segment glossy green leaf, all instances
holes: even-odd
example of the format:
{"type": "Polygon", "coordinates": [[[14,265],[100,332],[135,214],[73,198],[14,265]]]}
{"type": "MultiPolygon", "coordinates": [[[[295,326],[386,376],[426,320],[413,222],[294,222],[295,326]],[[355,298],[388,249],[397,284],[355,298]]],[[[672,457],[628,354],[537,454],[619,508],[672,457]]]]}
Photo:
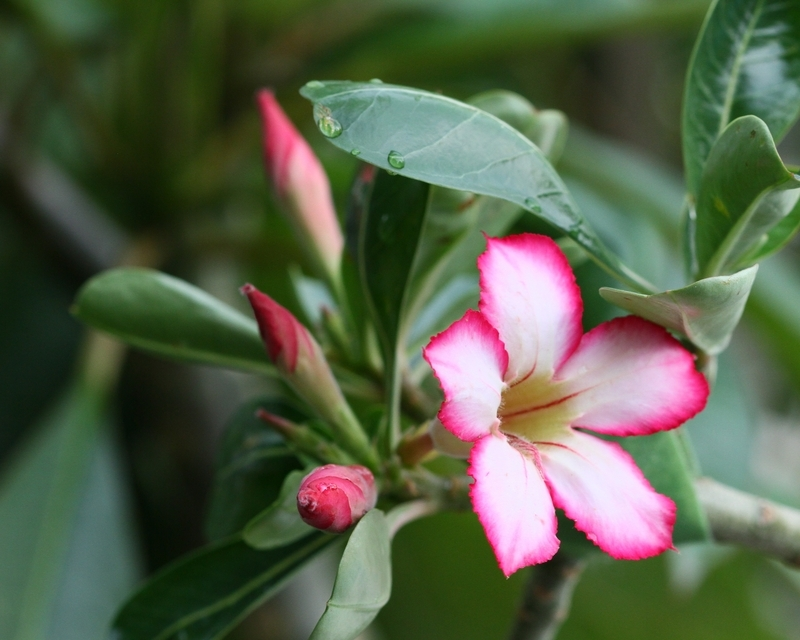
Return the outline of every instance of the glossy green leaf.
{"type": "Polygon", "coordinates": [[[254,517],[277,499],[284,479],[289,473],[302,467],[301,462],[287,446],[281,436],[256,416],[256,411],[261,408],[291,420],[302,421],[306,417],[285,403],[271,399],[258,399],[245,403],[235,414],[228,423],[218,456],[208,515],[205,524],[206,534],[210,540],[217,540],[238,532],[254,517]]]}
{"type": "Polygon", "coordinates": [[[0,635],[4,640],[79,640],[102,637],[112,614],[135,581],[137,571],[133,541],[130,535],[118,466],[108,439],[102,437],[102,402],[97,393],[81,384],[75,384],[3,473],[0,489],[0,635]]]}
{"type": "Polygon", "coordinates": [[[764,235],[790,213],[797,201],[797,194],[787,190],[800,189],[800,178],[783,165],[766,124],[755,116],[744,116],[732,122],[724,131],[712,149],[704,170],[697,200],[695,241],[699,271],[706,276],[729,273],[739,266],[744,256],[762,241],[764,235]]]}
{"type": "Polygon", "coordinates": [[[701,280],[686,287],[649,296],[610,288],[600,288],[600,295],[607,301],[628,311],[685,336],[708,354],[715,355],[720,353],[726,348],[742,314],[758,269],[757,265],[729,276],[718,276],[701,280]]]}
{"type": "MultiPolygon", "coordinates": [[[[435,186],[432,189],[415,263],[409,299],[409,314],[413,319],[442,283],[456,277],[463,271],[474,270],[475,259],[485,246],[484,233],[493,236],[502,235],[524,210],[515,203],[489,196],[435,186]]],[[[529,101],[512,92],[499,90],[481,93],[470,98],[467,103],[477,107],[507,123],[535,143],[551,162],[563,152],[567,131],[567,118],[557,110],[537,111],[529,101]]]]}
{"type": "Polygon", "coordinates": [[[129,344],[170,358],[264,373],[272,375],[274,370],[266,355],[255,321],[249,318],[189,283],[154,270],[138,268],[119,268],[104,272],[88,281],[79,292],[72,312],[84,322],[129,344]]]}
{"type": "Polygon", "coordinates": [[[389,530],[384,513],[376,508],[365,515],[355,528],[349,539],[340,563],[332,594],[325,611],[308,640],[353,640],[369,625],[389,599],[391,591],[391,552],[389,530]]]}
{"type": "Polygon", "coordinates": [[[694,50],[687,78],[683,109],[683,152],[689,193],[698,195],[704,166],[714,144],[725,128],[737,118],[746,115],[754,115],[766,122],[775,140],[780,140],[800,114],[800,40],[800,4],[791,0],[721,0],[714,3],[708,14],[694,50]]]}
{"type": "Polygon", "coordinates": [[[320,533],[286,547],[259,552],[236,538],[215,543],[177,561],[159,572],[134,594],[117,615],[113,625],[116,640],[215,640],[221,638],[251,611],[276,593],[314,556],[337,538],[320,533]]]}
{"type": "Polygon", "coordinates": [[[314,103],[315,120],[333,144],[349,152],[357,150],[362,159],[385,169],[399,172],[404,176],[453,189],[492,196],[508,200],[534,213],[569,235],[616,277],[636,288],[650,288],[609,252],[583,218],[558,175],[538,148],[522,134],[501,120],[475,107],[437,94],[387,84],[313,81],[304,86],[300,93],[314,103]]]}
{"type": "Polygon", "coordinates": [[[704,512],[696,496],[693,480],[696,474],[694,455],[688,440],[679,429],[640,437],[623,438],[618,441],[634,458],[637,464],[656,491],[668,496],[677,504],[677,517],[673,533],[673,540],[676,544],[709,540],[709,526],[704,512]]]}
{"type": "Polygon", "coordinates": [[[297,507],[297,496],[300,485],[303,479],[307,474],[305,470],[297,470],[290,473],[286,476],[279,495],[275,502],[256,516],[248,523],[243,532],[243,538],[245,542],[254,548],[262,550],[276,548],[293,542],[312,533],[314,529],[305,523],[300,517],[297,507]]]}
{"type": "Polygon", "coordinates": [[[788,214],[784,217],[763,236],[760,242],[754,246],[752,250],[740,259],[742,264],[750,264],[758,262],[780,250],[795,237],[800,229],[800,191],[793,191],[786,194],[796,197],[795,205],[788,214]]]}
{"type": "Polygon", "coordinates": [[[429,184],[379,171],[375,177],[366,215],[362,222],[359,249],[360,272],[375,328],[383,354],[387,383],[389,434],[383,443],[387,451],[392,449],[399,436],[399,423],[400,365],[399,354],[406,330],[404,318],[410,280],[428,204],[429,184]]]}

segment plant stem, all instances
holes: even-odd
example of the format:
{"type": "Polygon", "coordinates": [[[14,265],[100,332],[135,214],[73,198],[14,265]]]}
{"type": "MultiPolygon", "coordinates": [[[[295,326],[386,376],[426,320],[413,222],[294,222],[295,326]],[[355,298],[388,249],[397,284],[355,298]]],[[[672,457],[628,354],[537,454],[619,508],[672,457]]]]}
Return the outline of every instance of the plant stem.
{"type": "Polygon", "coordinates": [[[708,518],[714,540],[721,543],[729,543],[757,551],[775,558],[795,568],[800,567],[800,511],[732,488],[708,478],[699,478],[694,482],[698,497],[708,518]]]}
{"type": "Polygon", "coordinates": [[[510,640],[553,640],[567,617],[573,592],[585,565],[583,560],[560,551],[549,561],[530,569],[529,574],[514,626],[509,637],[510,640]]]}

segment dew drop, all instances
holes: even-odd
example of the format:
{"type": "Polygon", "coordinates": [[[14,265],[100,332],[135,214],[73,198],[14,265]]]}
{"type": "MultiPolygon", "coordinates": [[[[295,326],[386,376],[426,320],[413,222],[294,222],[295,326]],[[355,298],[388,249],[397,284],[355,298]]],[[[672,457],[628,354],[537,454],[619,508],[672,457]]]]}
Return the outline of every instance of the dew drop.
{"type": "Polygon", "coordinates": [[[355,148],[353,148],[350,153],[354,156],[358,156],[362,153],[361,152],[359,149],[355,148]]]}
{"type": "Polygon", "coordinates": [[[402,154],[398,152],[393,150],[388,155],[388,162],[393,168],[398,169],[403,169],[405,166],[405,160],[402,154]]]}
{"type": "Polygon", "coordinates": [[[317,80],[314,80],[307,82],[305,86],[308,88],[321,88],[324,86],[322,82],[317,80]]]}
{"type": "Polygon", "coordinates": [[[529,197],[524,199],[525,206],[529,208],[532,212],[537,213],[541,213],[542,209],[541,205],[533,198],[529,197]]]}
{"type": "Polygon", "coordinates": [[[335,138],[342,134],[342,125],[337,120],[330,116],[324,116],[319,119],[318,124],[319,129],[323,135],[329,138],[335,138]]]}
{"type": "Polygon", "coordinates": [[[397,172],[389,170],[387,170],[387,174],[391,176],[397,176],[398,174],[397,172]]]}
{"type": "Polygon", "coordinates": [[[370,83],[375,84],[383,84],[383,82],[381,79],[377,78],[373,78],[369,80],[370,83]]]}

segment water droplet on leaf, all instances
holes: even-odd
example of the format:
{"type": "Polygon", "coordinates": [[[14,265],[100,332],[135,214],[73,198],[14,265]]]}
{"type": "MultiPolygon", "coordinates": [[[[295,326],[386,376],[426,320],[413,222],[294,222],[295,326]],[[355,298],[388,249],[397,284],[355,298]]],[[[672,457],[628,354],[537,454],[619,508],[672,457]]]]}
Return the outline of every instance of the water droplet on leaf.
{"type": "Polygon", "coordinates": [[[312,80],[312,81],[307,82],[305,86],[308,88],[321,88],[324,86],[322,82],[316,80],[312,80]]]}
{"type": "Polygon", "coordinates": [[[329,138],[335,138],[342,134],[342,125],[337,120],[330,116],[322,116],[318,122],[318,127],[323,135],[329,138]]]}
{"type": "Polygon", "coordinates": [[[373,78],[369,80],[370,83],[375,84],[383,84],[383,82],[381,79],[377,78],[373,78]]]}
{"type": "Polygon", "coordinates": [[[389,170],[387,170],[388,175],[393,176],[397,176],[398,174],[397,172],[389,170]]]}
{"type": "Polygon", "coordinates": [[[388,162],[393,168],[398,169],[403,169],[405,165],[405,160],[402,154],[396,151],[391,151],[388,155],[388,162]]]}
{"type": "Polygon", "coordinates": [[[525,206],[535,213],[541,213],[542,209],[541,205],[537,202],[538,201],[534,198],[529,197],[524,199],[525,206]]]}
{"type": "Polygon", "coordinates": [[[359,149],[355,148],[351,150],[350,154],[354,156],[358,156],[362,153],[361,152],[359,149]]]}

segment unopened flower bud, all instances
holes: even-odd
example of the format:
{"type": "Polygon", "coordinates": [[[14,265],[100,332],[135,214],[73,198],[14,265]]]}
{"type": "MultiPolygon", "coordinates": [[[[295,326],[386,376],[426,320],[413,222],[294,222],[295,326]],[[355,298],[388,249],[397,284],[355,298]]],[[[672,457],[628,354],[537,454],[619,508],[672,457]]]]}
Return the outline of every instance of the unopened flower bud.
{"type": "Polygon", "coordinates": [[[335,431],[338,443],[358,460],[372,466],[377,465],[377,460],[365,434],[343,395],[319,344],[305,327],[285,308],[249,283],[240,289],[250,302],[269,356],[282,376],[295,390],[335,431]]]}
{"type": "Polygon", "coordinates": [[[377,496],[373,474],[366,468],[359,465],[346,466],[330,464],[315,469],[302,480],[297,497],[298,512],[303,520],[312,527],[332,533],[342,533],[356,523],[376,504],[377,496]]]}
{"type": "Polygon", "coordinates": [[[341,256],[344,241],[336,216],[328,179],[322,166],[308,144],[299,133],[283,111],[270,90],[262,90],[256,95],[263,126],[263,146],[266,169],[277,195],[299,240],[319,268],[333,282],[338,281],[341,256]]]}

